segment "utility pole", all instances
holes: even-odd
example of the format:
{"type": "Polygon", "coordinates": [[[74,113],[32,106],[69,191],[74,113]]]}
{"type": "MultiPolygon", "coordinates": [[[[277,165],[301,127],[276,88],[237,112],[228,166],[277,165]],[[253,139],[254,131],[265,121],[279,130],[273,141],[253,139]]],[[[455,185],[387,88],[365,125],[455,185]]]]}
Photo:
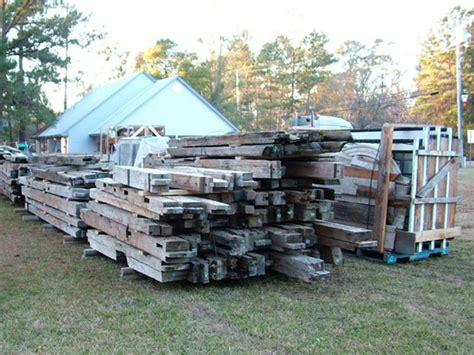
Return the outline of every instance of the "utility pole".
{"type": "Polygon", "coordinates": [[[68,77],[68,65],[69,47],[69,40],[68,35],[66,39],[65,50],[65,66],[64,85],[64,98],[63,105],[64,111],[66,111],[68,106],[67,98],[68,82],[69,78],[68,77]]]}
{"type": "Polygon", "coordinates": [[[236,90],[236,105],[237,113],[240,112],[240,92],[239,88],[240,84],[239,75],[239,70],[236,70],[235,72],[236,90]]]}
{"type": "Polygon", "coordinates": [[[462,112],[463,108],[462,97],[462,67],[461,46],[462,38],[461,17],[460,10],[457,15],[457,25],[456,48],[456,71],[457,105],[457,112],[458,134],[459,149],[460,159],[460,167],[463,168],[464,166],[464,148],[463,125],[463,117],[462,112]]]}

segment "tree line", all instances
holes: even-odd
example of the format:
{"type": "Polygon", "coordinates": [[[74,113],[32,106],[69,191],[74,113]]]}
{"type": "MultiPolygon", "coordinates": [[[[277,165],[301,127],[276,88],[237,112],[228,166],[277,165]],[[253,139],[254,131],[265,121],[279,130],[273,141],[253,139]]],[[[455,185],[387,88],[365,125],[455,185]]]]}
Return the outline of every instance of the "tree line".
{"type": "Polygon", "coordinates": [[[384,121],[399,122],[409,119],[406,102],[401,97],[403,93],[400,83],[400,74],[390,56],[384,53],[384,43],[380,39],[368,46],[356,41],[347,41],[333,54],[327,49],[328,37],[323,33],[311,32],[296,44],[285,36],[278,36],[271,42],[265,43],[256,54],[251,50],[247,33],[227,39],[222,38],[219,53],[212,52],[207,60],[199,61],[197,54],[178,50],[178,44],[169,39],[160,39],[150,48],[138,55],[135,61],[135,70],[146,70],[159,79],[175,74],[180,75],[215,106],[243,130],[278,129],[288,127],[295,116],[313,113],[345,117],[357,127],[380,126],[384,121]]]}
{"type": "MultiPolygon", "coordinates": [[[[422,44],[415,93],[403,90],[402,75],[392,57],[388,55],[387,44],[380,39],[368,44],[348,40],[333,52],[328,49],[329,38],[323,33],[314,31],[296,41],[282,35],[252,51],[248,34],[244,33],[228,38],[220,38],[219,47],[203,59],[193,52],[181,50],[178,44],[169,38],[158,39],[155,44],[132,59],[134,70],[146,70],[158,79],[179,74],[236,125],[243,130],[285,129],[295,116],[313,113],[342,117],[348,120],[357,128],[379,127],[385,122],[423,122],[455,126],[456,119],[454,31],[460,25],[472,35],[472,10],[454,8],[446,17],[442,18],[422,44]]],[[[43,90],[44,84],[53,83],[62,86],[64,93],[64,109],[68,108],[67,91],[68,83],[75,79],[68,76],[68,68],[75,59],[70,56],[70,47],[85,47],[105,34],[84,29],[89,17],[63,1],[31,0],[0,0],[2,5],[0,23],[2,27],[0,46],[0,124],[7,125],[3,137],[11,141],[25,139],[27,126],[33,124],[40,128],[41,123],[51,124],[58,113],[52,111],[43,90]]],[[[473,42],[468,39],[462,47],[464,89],[471,94],[464,113],[467,127],[474,125],[472,104],[473,82],[473,42]]],[[[118,77],[126,74],[124,66],[128,56],[112,47],[101,54],[116,58],[120,64],[115,70],[114,76],[118,77]]]]}
{"type": "Polygon", "coordinates": [[[31,125],[39,127],[43,124],[49,124],[53,122],[57,114],[51,108],[48,100],[43,89],[45,84],[51,83],[64,86],[64,108],[68,107],[67,96],[67,85],[73,79],[68,76],[68,69],[73,59],[69,54],[72,47],[85,47],[95,40],[101,38],[101,34],[85,30],[80,26],[87,23],[89,17],[63,1],[29,0],[0,0],[1,7],[0,20],[1,31],[0,44],[0,126],[7,126],[3,133],[4,139],[10,142],[17,141],[24,141],[27,137],[27,128],[31,125]]]}

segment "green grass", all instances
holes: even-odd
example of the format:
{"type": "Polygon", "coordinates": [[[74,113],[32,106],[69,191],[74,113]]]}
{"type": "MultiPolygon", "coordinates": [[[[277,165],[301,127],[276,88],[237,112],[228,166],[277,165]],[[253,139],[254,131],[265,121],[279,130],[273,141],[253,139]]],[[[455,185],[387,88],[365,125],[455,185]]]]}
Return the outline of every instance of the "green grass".
{"type": "MultiPolygon", "coordinates": [[[[21,352],[83,352],[240,353],[387,352],[471,352],[474,347],[474,250],[473,229],[466,229],[463,236],[451,243],[452,255],[409,264],[390,266],[348,257],[344,266],[333,269],[331,278],[312,284],[307,284],[275,274],[263,278],[240,281],[216,282],[206,286],[196,286],[186,283],[160,284],[149,279],[123,282],[118,281],[119,264],[102,256],[81,261],[82,245],[62,245],[61,233],[42,234],[40,222],[23,223],[9,202],[2,200],[0,204],[0,353],[21,352]]],[[[471,195],[463,194],[462,214],[473,215],[474,169],[461,171],[461,187],[471,195]]]]}

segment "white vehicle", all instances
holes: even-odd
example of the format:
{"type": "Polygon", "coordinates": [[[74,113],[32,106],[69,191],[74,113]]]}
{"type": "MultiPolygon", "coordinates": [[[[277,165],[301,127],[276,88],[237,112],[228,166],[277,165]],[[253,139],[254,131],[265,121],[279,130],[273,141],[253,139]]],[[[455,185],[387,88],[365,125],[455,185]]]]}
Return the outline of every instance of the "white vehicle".
{"type": "Polygon", "coordinates": [[[332,116],[316,115],[308,115],[304,116],[299,116],[294,119],[292,128],[305,128],[312,127],[320,129],[328,129],[332,130],[337,129],[353,129],[352,124],[346,120],[342,118],[332,116]]]}

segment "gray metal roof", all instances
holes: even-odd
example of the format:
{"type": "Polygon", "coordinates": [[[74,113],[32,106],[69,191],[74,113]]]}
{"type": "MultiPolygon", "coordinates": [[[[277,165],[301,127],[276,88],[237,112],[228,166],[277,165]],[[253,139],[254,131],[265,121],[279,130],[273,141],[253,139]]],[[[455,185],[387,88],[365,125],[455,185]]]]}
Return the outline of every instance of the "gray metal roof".
{"type": "Polygon", "coordinates": [[[114,112],[88,133],[91,135],[99,135],[101,131],[106,131],[110,128],[120,126],[140,108],[154,98],[168,86],[177,81],[181,84],[207,107],[226,124],[228,125],[231,131],[237,132],[240,130],[234,125],[213,106],[198,93],[184,80],[178,76],[174,76],[166,79],[159,80],[142,92],[134,99],[130,101],[115,112],[114,112]]]}
{"type": "Polygon", "coordinates": [[[143,71],[110,82],[93,90],[61,115],[54,124],[36,136],[40,138],[53,137],[68,136],[69,129],[86,117],[94,121],[100,122],[104,118],[103,114],[104,110],[110,114],[116,111],[120,107],[127,104],[127,102],[134,99],[135,95],[128,100],[119,102],[113,100],[114,95],[116,94],[133,81],[140,77],[150,79],[150,85],[157,81],[149,74],[143,71]],[[94,118],[94,114],[100,106],[102,113],[94,118]]]}
{"type": "Polygon", "coordinates": [[[117,111],[113,113],[104,120],[97,125],[94,129],[89,132],[89,135],[99,135],[102,130],[106,132],[109,128],[112,128],[116,126],[123,120],[157,93],[175,78],[172,77],[156,81],[153,85],[149,87],[145,90],[138,96],[124,105],[117,111]]]}

